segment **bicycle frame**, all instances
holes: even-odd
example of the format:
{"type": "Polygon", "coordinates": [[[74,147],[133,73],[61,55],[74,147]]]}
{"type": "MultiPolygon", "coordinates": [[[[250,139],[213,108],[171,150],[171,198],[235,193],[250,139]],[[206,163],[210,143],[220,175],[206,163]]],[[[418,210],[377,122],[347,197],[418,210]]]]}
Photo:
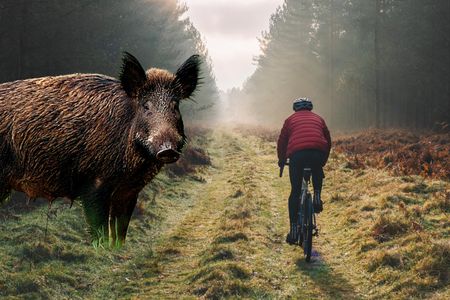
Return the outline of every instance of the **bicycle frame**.
{"type": "MultiPolygon", "coordinates": [[[[298,223],[300,227],[299,229],[300,231],[298,232],[303,233],[304,231],[304,227],[305,225],[303,221],[304,219],[304,212],[303,207],[304,209],[305,202],[308,196],[309,192],[308,188],[310,180],[311,174],[311,169],[309,168],[305,168],[303,172],[302,185],[300,197],[299,201],[300,201],[299,205],[298,218],[298,223]]],[[[314,212],[313,210],[313,215],[315,220],[314,212]]]]}
{"type": "Polygon", "coordinates": [[[316,227],[316,220],[314,211],[314,207],[312,201],[312,197],[308,189],[311,177],[311,172],[312,172],[310,168],[304,168],[303,175],[300,202],[298,214],[298,222],[299,242],[300,245],[303,245],[306,261],[310,261],[312,246],[312,236],[317,234],[316,227]]]}
{"type": "MultiPolygon", "coordinates": [[[[297,239],[298,245],[303,246],[306,261],[309,262],[310,260],[312,249],[312,236],[317,236],[318,234],[316,223],[316,218],[313,205],[312,196],[308,189],[311,178],[312,172],[311,168],[303,168],[303,174],[301,192],[299,200],[299,208],[297,222],[297,239]]],[[[280,169],[280,178],[283,173],[283,165],[280,169]]],[[[287,161],[285,165],[290,165],[287,161]]]]}
{"type": "MultiPolygon", "coordinates": [[[[305,199],[308,194],[311,195],[308,189],[311,177],[312,172],[310,168],[304,168],[302,183],[301,195],[300,200],[300,208],[303,207],[305,199]]],[[[314,206],[312,206],[313,224],[315,228],[316,223],[315,216],[314,206]]]]}

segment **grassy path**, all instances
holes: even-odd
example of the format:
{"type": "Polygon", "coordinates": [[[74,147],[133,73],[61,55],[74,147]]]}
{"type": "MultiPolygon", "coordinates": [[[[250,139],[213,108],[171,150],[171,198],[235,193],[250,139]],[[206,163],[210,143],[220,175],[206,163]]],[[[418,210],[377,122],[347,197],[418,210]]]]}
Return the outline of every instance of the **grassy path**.
{"type": "Polygon", "coordinates": [[[321,232],[320,237],[314,241],[315,261],[310,264],[304,262],[302,249],[283,243],[288,226],[287,199],[289,192],[288,178],[278,179],[274,144],[265,142],[255,136],[243,136],[231,131],[214,133],[210,151],[215,166],[204,188],[198,192],[195,207],[157,242],[158,258],[163,260],[164,269],[158,278],[144,282],[147,287],[139,293],[138,298],[190,298],[203,297],[216,299],[221,297],[327,299],[403,298],[422,297],[444,299],[448,298],[449,230],[447,214],[449,186],[447,182],[425,181],[419,177],[392,177],[380,170],[351,170],[344,158],[334,155],[328,166],[324,198],[328,200],[325,211],[317,217],[321,232]],[[410,228],[419,223],[429,227],[419,230],[410,228]],[[376,225],[381,229],[380,237],[374,235],[376,225]]]}
{"type": "Polygon", "coordinates": [[[61,299],[211,299],[234,298],[273,299],[402,299],[419,298],[450,299],[449,283],[450,257],[449,182],[423,180],[419,177],[391,177],[385,172],[371,169],[352,170],[344,157],[333,155],[327,167],[324,193],[325,209],[318,217],[320,236],[312,242],[316,255],[313,263],[305,264],[301,248],[287,245],[284,241],[288,228],[287,200],[289,192],[288,172],[280,180],[276,163],[275,144],[250,135],[245,136],[232,130],[216,130],[208,139],[208,151],[214,165],[196,175],[181,179],[159,176],[152,188],[160,191],[155,202],[151,200],[153,193],[149,188],[142,194],[148,201],[141,201],[131,225],[126,246],[121,249],[95,249],[87,242],[80,206],[70,210],[61,205],[45,226],[47,211],[44,206],[19,215],[7,207],[0,208],[0,298],[61,299]]]}
{"type": "Polygon", "coordinates": [[[166,234],[157,243],[157,258],[163,266],[159,276],[142,282],[145,287],[136,297],[141,298],[178,298],[182,295],[188,298],[201,296],[215,298],[234,296],[258,298],[335,298],[351,299],[357,296],[356,289],[343,277],[332,269],[321,257],[317,257],[315,263],[309,264],[304,263],[301,248],[285,245],[284,238],[287,228],[287,218],[286,201],[289,190],[287,178],[282,179],[276,178],[277,170],[273,154],[273,145],[267,146],[255,137],[242,137],[236,134],[219,132],[215,134],[213,146],[210,150],[215,167],[204,189],[198,193],[196,205],[166,234]]]}

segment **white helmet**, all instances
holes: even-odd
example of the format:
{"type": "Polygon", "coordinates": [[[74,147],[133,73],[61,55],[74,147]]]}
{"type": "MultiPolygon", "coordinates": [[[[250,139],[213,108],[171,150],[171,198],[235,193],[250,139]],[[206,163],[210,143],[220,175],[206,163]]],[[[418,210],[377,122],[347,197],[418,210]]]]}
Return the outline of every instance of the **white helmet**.
{"type": "Polygon", "coordinates": [[[293,110],[296,111],[303,110],[307,110],[311,111],[313,109],[313,105],[309,97],[303,97],[301,98],[295,99],[293,103],[293,110]]]}

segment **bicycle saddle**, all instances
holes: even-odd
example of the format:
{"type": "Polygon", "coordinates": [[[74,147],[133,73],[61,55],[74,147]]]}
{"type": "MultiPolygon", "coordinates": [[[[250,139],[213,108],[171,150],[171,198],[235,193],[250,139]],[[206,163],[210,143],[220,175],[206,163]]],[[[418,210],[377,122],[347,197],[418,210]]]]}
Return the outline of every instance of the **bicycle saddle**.
{"type": "Polygon", "coordinates": [[[309,181],[311,176],[312,172],[311,168],[307,167],[309,168],[304,168],[303,171],[303,178],[307,181],[309,181]]]}

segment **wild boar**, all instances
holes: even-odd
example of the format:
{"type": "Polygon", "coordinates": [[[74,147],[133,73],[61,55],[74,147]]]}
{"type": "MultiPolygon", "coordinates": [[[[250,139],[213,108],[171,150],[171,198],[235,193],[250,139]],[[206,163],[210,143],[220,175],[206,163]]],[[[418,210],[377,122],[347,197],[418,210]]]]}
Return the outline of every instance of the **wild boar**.
{"type": "Polygon", "coordinates": [[[87,223],[94,240],[107,239],[114,243],[124,243],[130,219],[140,191],[153,179],[163,165],[177,161],[186,140],[182,118],[179,108],[180,101],[190,97],[196,89],[199,78],[200,57],[194,54],[173,74],[166,70],[152,68],[145,71],[136,58],[125,52],[119,80],[101,74],[76,74],[21,80],[0,84],[0,200],[5,199],[12,189],[23,192],[31,198],[43,197],[51,201],[57,198],[81,199],[87,223]]]}

